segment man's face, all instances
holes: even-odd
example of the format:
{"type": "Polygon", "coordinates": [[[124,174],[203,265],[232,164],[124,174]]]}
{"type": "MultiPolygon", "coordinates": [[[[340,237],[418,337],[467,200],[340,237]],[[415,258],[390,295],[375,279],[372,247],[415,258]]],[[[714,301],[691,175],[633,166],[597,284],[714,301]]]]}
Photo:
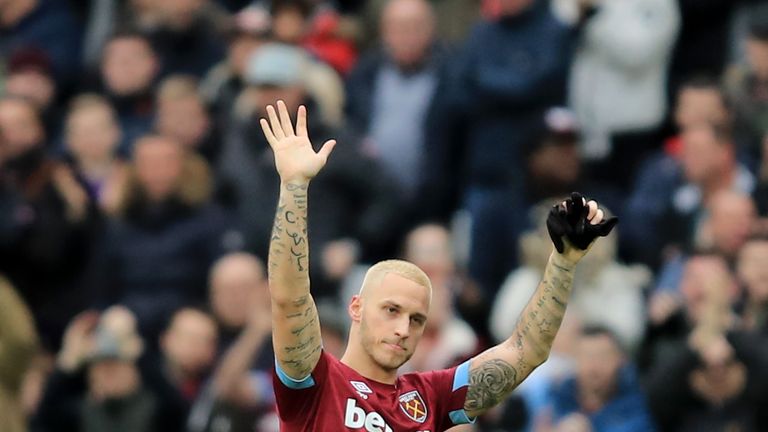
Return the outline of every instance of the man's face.
{"type": "Polygon", "coordinates": [[[158,104],[157,129],[160,134],[170,137],[178,141],[190,149],[198,147],[205,138],[210,126],[210,120],[207,112],[202,102],[199,98],[190,95],[185,97],[163,100],[161,99],[158,104]]]}
{"type": "Polygon", "coordinates": [[[724,105],[722,96],[718,90],[711,88],[700,88],[688,87],[680,90],[675,111],[675,120],[677,127],[682,130],[700,123],[704,122],[716,124],[723,124],[727,122],[728,118],[728,112],[726,106],[724,105]]]}
{"type": "Polygon", "coordinates": [[[174,193],[180,181],[183,164],[183,154],[180,146],[172,141],[153,137],[139,142],[134,151],[134,163],[139,183],[153,201],[160,201],[169,197],[174,193]]]}
{"type": "Polygon", "coordinates": [[[7,94],[14,96],[26,98],[34,102],[39,109],[43,110],[49,107],[53,100],[56,90],[55,85],[51,77],[35,70],[28,70],[15,73],[10,75],[6,78],[5,87],[7,94]]]}
{"type": "Polygon", "coordinates": [[[730,257],[734,257],[741,247],[751,234],[757,216],[755,207],[749,196],[729,195],[717,196],[710,208],[710,225],[712,238],[716,249],[730,257]]]}
{"type": "Polygon", "coordinates": [[[726,146],[718,142],[712,131],[708,127],[700,126],[697,126],[686,129],[683,133],[682,137],[683,141],[682,164],[687,180],[692,183],[699,184],[705,183],[709,179],[721,172],[724,164],[726,150],[726,146]]]}
{"type": "Polygon", "coordinates": [[[739,278],[744,284],[749,295],[752,300],[761,303],[768,303],[768,240],[756,240],[748,242],[744,245],[740,252],[738,260],[738,272],[739,278]]]}
{"type": "Polygon", "coordinates": [[[216,325],[210,317],[197,311],[191,310],[186,310],[177,313],[170,327],[163,336],[162,343],[164,354],[169,361],[181,369],[184,373],[198,375],[209,369],[215,358],[218,336],[216,325]]]}
{"type": "Polygon", "coordinates": [[[607,395],[613,390],[616,384],[618,371],[624,363],[624,356],[611,337],[607,335],[591,335],[580,337],[576,347],[577,377],[579,387],[584,391],[601,395],[607,395]]]}
{"type": "Polygon", "coordinates": [[[253,312],[255,303],[262,306],[265,313],[269,312],[270,299],[267,285],[264,276],[260,270],[255,268],[249,262],[229,262],[227,266],[220,269],[211,281],[211,299],[213,310],[218,320],[226,326],[232,328],[238,328],[244,326],[249,318],[249,314],[253,312]]]}
{"type": "Polygon", "coordinates": [[[138,371],[135,365],[129,361],[114,359],[105,359],[96,361],[88,367],[88,377],[89,391],[92,398],[99,401],[125,398],[135,393],[140,385],[140,379],[138,371]]]}
{"type": "Polygon", "coordinates": [[[434,37],[434,20],[428,4],[423,0],[394,0],[386,8],[382,16],[381,33],[382,39],[387,50],[397,64],[403,67],[409,67],[424,61],[434,37]]]}
{"type": "Polygon", "coordinates": [[[751,38],[747,40],[746,48],[747,59],[753,71],[758,78],[763,81],[768,81],[768,42],[751,38]]]}
{"type": "Polygon", "coordinates": [[[373,361],[383,369],[389,371],[395,371],[412,356],[424,331],[430,302],[428,289],[410,280],[396,274],[390,273],[383,277],[380,286],[367,287],[362,299],[358,299],[361,305],[360,336],[363,348],[373,361]]]}
{"type": "Polygon", "coordinates": [[[33,107],[27,102],[20,100],[5,100],[0,102],[0,129],[3,135],[3,158],[13,158],[25,153],[29,150],[41,145],[44,139],[44,131],[41,123],[33,107]]]}
{"type": "Polygon", "coordinates": [[[82,109],[71,114],[67,119],[66,132],[67,145],[79,160],[101,161],[111,159],[114,151],[120,141],[120,130],[112,113],[105,107],[93,107],[82,109]]]}
{"type": "Polygon", "coordinates": [[[264,43],[263,39],[244,34],[238,36],[233,40],[230,43],[228,47],[228,60],[232,68],[236,75],[242,77],[246,68],[248,58],[264,43]]]}
{"type": "Polygon", "coordinates": [[[104,81],[110,91],[116,95],[122,96],[135,94],[149,88],[158,71],[158,61],[146,40],[138,37],[125,37],[110,41],[105,49],[101,68],[104,81]]]}

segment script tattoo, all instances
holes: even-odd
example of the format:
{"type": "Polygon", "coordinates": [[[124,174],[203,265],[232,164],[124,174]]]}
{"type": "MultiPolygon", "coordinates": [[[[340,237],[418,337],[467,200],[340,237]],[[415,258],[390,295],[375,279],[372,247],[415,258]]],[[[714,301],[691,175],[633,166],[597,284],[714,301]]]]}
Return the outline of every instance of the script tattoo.
{"type": "Polygon", "coordinates": [[[573,270],[563,265],[559,265],[551,260],[547,268],[543,279],[529,303],[523,311],[512,335],[507,341],[481,354],[471,361],[468,389],[464,407],[467,412],[476,415],[481,413],[503,401],[534,369],[546,360],[558,329],[565,313],[566,305],[573,283],[573,270]]]}
{"type": "Polygon", "coordinates": [[[277,320],[273,331],[276,343],[276,353],[286,373],[293,377],[304,377],[310,374],[320,355],[321,345],[319,325],[316,306],[309,292],[308,258],[309,248],[307,233],[307,183],[287,183],[282,186],[273,226],[269,254],[269,280],[272,291],[281,295],[281,298],[293,298],[281,306],[282,317],[277,320]]]}

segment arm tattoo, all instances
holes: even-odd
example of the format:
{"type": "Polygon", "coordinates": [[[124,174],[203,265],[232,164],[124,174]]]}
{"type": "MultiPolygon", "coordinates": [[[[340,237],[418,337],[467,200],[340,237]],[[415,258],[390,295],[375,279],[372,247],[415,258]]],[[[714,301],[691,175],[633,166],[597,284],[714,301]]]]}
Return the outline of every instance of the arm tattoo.
{"type": "Polygon", "coordinates": [[[469,379],[470,383],[466,398],[465,406],[465,410],[472,411],[481,410],[485,408],[494,406],[503,400],[506,395],[511,392],[517,379],[517,371],[508,363],[501,359],[493,359],[485,362],[478,367],[472,369],[469,379]]]}
{"type": "Polygon", "coordinates": [[[268,272],[270,287],[273,298],[279,299],[279,309],[273,312],[273,340],[277,357],[288,375],[294,378],[302,378],[310,374],[319,359],[321,347],[320,329],[316,306],[311,296],[308,270],[309,250],[307,230],[307,195],[308,183],[287,183],[282,185],[270,243],[268,272]]]}
{"type": "Polygon", "coordinates": [[[558,329],[564,316],[573,281],[573,269],[555,262],[555,258],[551,258],[542,281],[520,317],[512,336],[505,342],[488,350],[472,360],[467,394],[464,409],[472,415],[478,415],[502,401],[537,367],[546,360],[558,329]]]}

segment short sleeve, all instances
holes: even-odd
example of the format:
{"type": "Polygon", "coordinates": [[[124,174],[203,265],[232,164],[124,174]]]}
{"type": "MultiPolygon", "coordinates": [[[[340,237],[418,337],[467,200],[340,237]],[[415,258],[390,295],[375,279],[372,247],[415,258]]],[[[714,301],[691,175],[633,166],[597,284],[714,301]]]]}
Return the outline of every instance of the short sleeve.
{"type": "Polygon", "coordinates": [[[297,418],[297,413],[306,416],[311,415],[313,404],[316,399],[315,397],[327,381],[328,369],[328,354],[324,350],[319,359],[317,364],[311,374],[301,380],[297,380],[290,377],[280,368],[279,364],[276,359],[272,378],[275,395],[276,404],[280,418],[284,421],[290,421],[297,418]]]}
{"type": "Polygon", "coordinates": [[[447,429],[456,425],[469,424],[474,423],[475,419],[468,416],[464,408],[469,382],[469,369],[470,363],[467,361],[456,367],[427,373],[424,376],[432,394],[430,398],[435,405],[435,412],[439,414],[442,427],[441,430],[447,429]]]}

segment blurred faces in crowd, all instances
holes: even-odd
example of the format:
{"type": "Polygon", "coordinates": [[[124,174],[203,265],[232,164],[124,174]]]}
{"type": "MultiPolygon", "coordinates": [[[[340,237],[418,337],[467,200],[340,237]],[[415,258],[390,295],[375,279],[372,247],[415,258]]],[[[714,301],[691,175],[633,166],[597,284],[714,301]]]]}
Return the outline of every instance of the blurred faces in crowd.
{"type": "Polygon", "coordinates": [[[402,69],[410,69],[420,66],[426,60],[430,48],[434,42],[435,32],[435,17],[430,4],[425,0],[391,0],[385,7],[382,13],[381,24],[381,38],[387,52],[396,65],[402,69]]]}
{"type": "Polygon", "coordinates": [[[107,43],[104,49],[101,65],[101,74],[108,91],[117,96],[129,96],[148,91],[159,72],[160,68],[159,61],[147,38],[138,33],[125,32],[116,34],[107,43]]]}

